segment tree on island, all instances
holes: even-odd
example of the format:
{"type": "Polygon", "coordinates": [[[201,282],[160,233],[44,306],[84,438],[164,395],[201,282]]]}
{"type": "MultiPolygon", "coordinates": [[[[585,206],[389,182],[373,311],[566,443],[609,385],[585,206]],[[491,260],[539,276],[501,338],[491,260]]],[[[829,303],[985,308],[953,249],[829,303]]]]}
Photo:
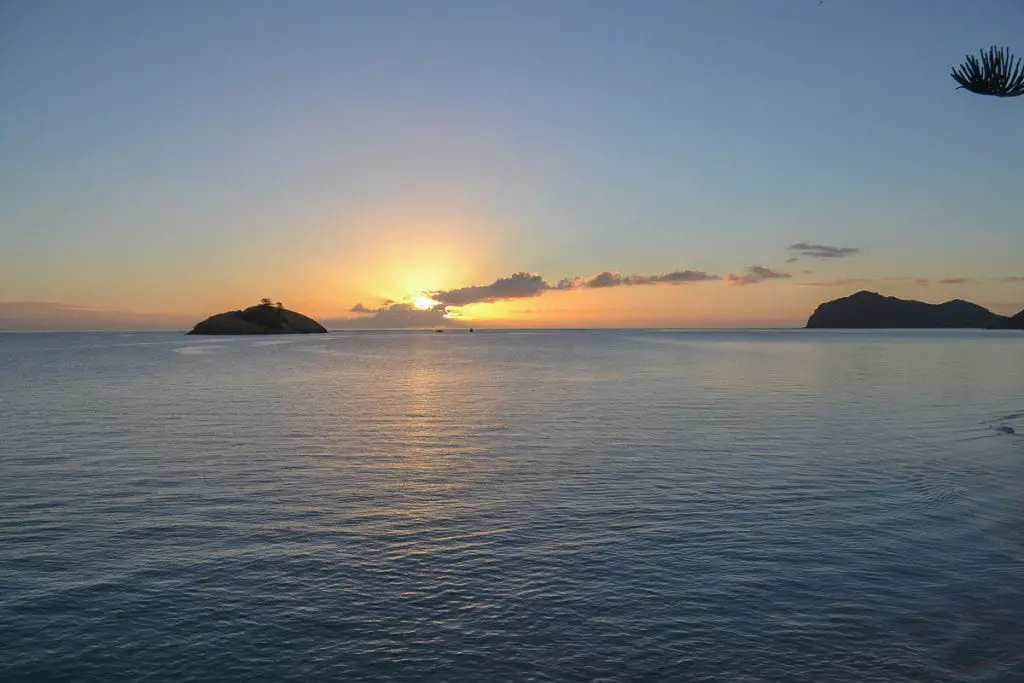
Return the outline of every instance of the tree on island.
{"type": "Polygon", "coordinates": [[[1000,97],[1013,97],[1024,95],[1024,71],[1020,57],[1015,58],[1008,48],[998,48],[992,45],[987,53],[983,50],[979,51],[980,59],[972,55],[966,55],[964,63],[952,69],[951,75],[960,85],[958,89],[963,89],[976,94],[1000,97]]]}

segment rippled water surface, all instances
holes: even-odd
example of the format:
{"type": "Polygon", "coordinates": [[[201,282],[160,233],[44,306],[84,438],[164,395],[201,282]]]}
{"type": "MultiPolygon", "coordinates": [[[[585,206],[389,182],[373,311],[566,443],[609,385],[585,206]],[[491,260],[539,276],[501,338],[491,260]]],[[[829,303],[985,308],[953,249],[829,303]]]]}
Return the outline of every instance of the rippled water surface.
{"type": "Polygon", "coordinates": [[[1024,681],[1024,438],[1024,410],[1024,335],[1016,333],[846,332],[619,332],[335,333],[324,337],[202,339],[159,333],[0,334],[0,681],[340,681],[344,680],[725,681],[1024,681]]]}

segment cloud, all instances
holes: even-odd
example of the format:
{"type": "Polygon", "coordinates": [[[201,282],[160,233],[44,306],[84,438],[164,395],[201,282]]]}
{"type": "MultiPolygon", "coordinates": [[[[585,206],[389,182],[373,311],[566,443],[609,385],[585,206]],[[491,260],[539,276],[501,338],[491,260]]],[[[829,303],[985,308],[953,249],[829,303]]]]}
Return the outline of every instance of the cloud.
{"type": "Polygon", "coordinates": [[[785,261],[787,263],[793,263],[798,262],[799,258],[794,256],[794,257],[787,258],[785,261]]]}
{"type": "Polygon", "coordinates": [[[595,288],[616,287],[624,284],[624,280],[622,276],[617,273],[605,271],[584,282],[584,287],[591,288],[595,288]]]}
{"type": "Polygon", "coordinates": [[[570,282],[576,283],[574,287],[567,288],[583,287],[588,288],[601,288],[625,286],[667,284],[672,285],[719,280],[719,276],[701,271],[689,270],[681,270],[667,273],[660,273],[649,275],[622,275],[613,271],[605,271],[589,279],[575,278],[571,280],[563,280],[559,284],[570,282]]]}
{"type": "Polygon", "coordinates": [[[936,284],[945,285],[954,285],[970,283],[973,281],[966,278],[958,277],[946,277],[936,281],[935,280],[936,284]]]}
{"type": "Polygon", "coordinates": [[[741,275],[731,273],[727,273],[724,279],[728,284],[739,285],[757,284],[765,280],[774,279],[787,279],[793,276],[788,273],[773,270],[769,268],[758,265],[754,265],[747,269],[745,273],[741,275]]]}
{"type": "Polygon", "coordinates": [[[1024,276],[1008,276],[1004,277],[997,278],[996,277],[997,281],[1006,282],[1024,282],[1024,276]]]}
{"type": "Polygon", "coordinates": [[[653,281],[657,283],[677,284],[695,282],[701,282],[712,281],[722,279],[717,275],[709,274],[702,271],[684,270],[651,276],[653,281]]]}
{"type": "Polygon", "coordinates": [[[361,317],[329,320],[323,321],[328,328],[375,328],[386,329],[409,328],[424,328],[444,326],[461,326],[461,323],[446,316],[446,310],[442,305],[429,309],[419,309],[408,303],[388,303],[374,310],[361,304],[352,307],[351,312],[361,313],[361,317]]]}
{"type": "Polygon", "coordinates": [[[771,269],[757,265],[753,265],[748,270],[749,273],[763,279],[787,279],[792,277],[789,273],[774,271],[771,269]]]}
{"type": "Polygon", "coordinates": [[[558,291],[567,291],[579,288],[584,285],[584,280],[582,278],[577,277],[573,278],[564,278],[557,283],[552,289],[558,291]]]}
{"type": "Polygon", "coordinates": [[[437,306],[426,310],[418,309],[410,303],[398,303],[388,300],[375,309],[359,302],[348,310],[360,317],[331,320],[327,322],[336,327],[426,327],[457,324],[454,313],[460,308],[472,304],[531,298],[550,291],[574,291],[586,288],[606,288],[623,286],[664,284],[673,285],[720,280],[720,276],[696,270],[680,270],[650,275],[622,275],[613,271],[605,271],[589,278],[565,278],[552,285],[536,273],[518,272],[485,285],[476,285],[446,290],[427,291],[423,293],[438,302],[437,306]]]}
{"type": "Polygon", "coordinates": [[[470,286],[449,290],[427,292],[429,296],[443,305],[456,307],[477,303],[491,303],[501,300],[535,297],[549,291],[571,291],[579,289],[595,289],[625,286],[665,284],[673,285],[720,280],[720,276],[696,270],[681,270],[649,275],[623,275],[614,271],[604,271],[590,278],[575,277],[561,279],[554,285],[550,284],[539,275],[525,272],[515,273],[506,278],[500,278],[487,285],[470,286]]]}
{"type": "Polygon", "coordinates": [[[506,278],[499,278],[489,285],[469,286],[451,290],[428,292],[431,298],[446,306],[462,306],[474,303],[492,303],[499,300],[534,297],[547,290],[555,288],[545,282],[540,275],[523,272],[518,272],[506,278]]]}
{"type": "Polygon", "coordinates": [[[789,246],[788,249],[797,252],[801,256],[807,256],[824,259],[831,259],[842,258],[859,253],[859,248],[839,247],[829,245],[806,243],[808,242],[799,242],[789,246]]]}

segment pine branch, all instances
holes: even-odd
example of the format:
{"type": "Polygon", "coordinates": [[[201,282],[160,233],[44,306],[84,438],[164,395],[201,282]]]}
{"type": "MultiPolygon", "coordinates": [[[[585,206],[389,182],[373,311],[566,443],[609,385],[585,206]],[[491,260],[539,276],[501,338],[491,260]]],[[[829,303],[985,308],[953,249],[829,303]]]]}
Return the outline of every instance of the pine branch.
{"type": "Polygon", "coordinates": [[[983,50],[979,51],[980,58],[968,54],[964,63],[952,69],[951,76],[959,83],[961,88],[977,94],[1001,97],[1013,97],[1024,95],[1024,71],[1020,57],[1016,58],[1010,53],[1009,48],[998,48],[992,45],[987,53],[983,50]]]}

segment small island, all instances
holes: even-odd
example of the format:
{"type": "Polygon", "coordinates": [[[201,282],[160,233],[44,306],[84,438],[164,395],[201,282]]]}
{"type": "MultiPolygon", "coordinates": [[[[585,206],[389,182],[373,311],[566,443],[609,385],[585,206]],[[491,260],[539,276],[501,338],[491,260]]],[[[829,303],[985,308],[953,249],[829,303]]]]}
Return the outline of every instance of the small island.
{"type": "Polygon", "coordinates": [[[994,313],[979,305],[958,299],[936,304],[885,296],[869,291],[861,291],[851,295],[820,304],[807,321],[806,328],[871,328],[936,329],[970,328],[979,329],[1024,329],[1024,310],[1011,318],[994,313]]]}
{"type": "Polygon", "coordinates": [[[216,314],[200,322],[187,334],[194,335],[245,335],[326,333],[327,331],[320,323],[304,315],[284,308],[280,302],[274,303],[267,299],[262,299],[260,304],[245,309],[216,314]]]}

